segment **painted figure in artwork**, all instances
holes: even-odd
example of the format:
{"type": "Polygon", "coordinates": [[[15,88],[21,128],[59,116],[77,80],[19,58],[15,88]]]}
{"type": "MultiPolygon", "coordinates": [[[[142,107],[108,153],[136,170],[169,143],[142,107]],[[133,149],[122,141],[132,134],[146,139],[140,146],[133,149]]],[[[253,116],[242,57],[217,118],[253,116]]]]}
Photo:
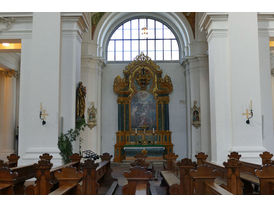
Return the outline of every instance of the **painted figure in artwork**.
{"type": "Polygon", "coordinates": [[[145,126],[147,126],[146,130],[147,129],[157,128],[156,127],[156,103],[154,98],[153,95],[146,91],[138,91],[132,99],[131,106],[131,110],[132,128],[142,128],[145,126]]]}

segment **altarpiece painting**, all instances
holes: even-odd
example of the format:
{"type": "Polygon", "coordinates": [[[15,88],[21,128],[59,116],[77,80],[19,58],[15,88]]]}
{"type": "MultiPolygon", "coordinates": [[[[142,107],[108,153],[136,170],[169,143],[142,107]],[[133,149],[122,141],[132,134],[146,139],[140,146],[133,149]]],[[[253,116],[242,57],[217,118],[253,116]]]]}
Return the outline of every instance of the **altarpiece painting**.
{"type": "Polygon", "coordinates": [[[146,150],[149,159],[163,159],[164,154],[168,154],[173,152],[173,145],[171,141],[171,133],[169,130],[169,95],[173,90],[173,86],[170,78],[167,74],[162,79],[162,70],[147,56],[141,54],[123,70],[124,77],[117,76],[114,81],[113,89],[118,96],[117,102],[118,104],[118,130],[116,134],[115,154],[114,161],[119,162],[125,159],[130,159],[135,153],[146,150]]]}

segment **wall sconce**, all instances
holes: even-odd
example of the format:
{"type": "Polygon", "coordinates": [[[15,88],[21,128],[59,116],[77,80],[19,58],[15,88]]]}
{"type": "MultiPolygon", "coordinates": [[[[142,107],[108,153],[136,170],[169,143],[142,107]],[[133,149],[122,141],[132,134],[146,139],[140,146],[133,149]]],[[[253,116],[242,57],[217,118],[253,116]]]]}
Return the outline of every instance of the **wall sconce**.
{"type": "Polygon", "coordinates": [[[253,116],[252,101],[251,99],[250,104],[249,108],[250,106],[249,110],[247,109],[246,108],[246,112],[241,115],[247,116],[246,117],[247,121],[246,119],[246,124],[250,124],[250,120],[253,116]]]}
{"type": "Polygon", "coordinates": [[[48,116],[48,114],[47,114],[45,109],[43,109],[42,104],[41,102],[40,105],[40,112],[39,116],[42,121],[42,123],[43,127],[46,123],[46,116],[48,116]]]}

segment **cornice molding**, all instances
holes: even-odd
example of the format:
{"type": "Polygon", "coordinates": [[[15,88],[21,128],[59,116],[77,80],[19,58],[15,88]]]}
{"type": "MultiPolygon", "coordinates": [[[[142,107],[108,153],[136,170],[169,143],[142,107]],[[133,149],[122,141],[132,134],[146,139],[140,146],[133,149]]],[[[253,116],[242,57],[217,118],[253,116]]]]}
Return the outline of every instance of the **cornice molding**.
{"type": "Polygon", "coordinates": [[[81,30],[81,33],[87,32],[87,31],[89,27],[88,21],[87,18],[87,14],[83,12],[62,12],[61,15],[62,22],[77,22],[78,25],[81,30]]]}
{"type": "Polygon", "coordinates": [[[206,37],[208,41],[210,40],[215,32],[218,34],[216,37],[225,37],[227,32],[228,14],[229,13],[219,13],[212,12],[208,13],[204,13],[202,16],[198,25],[199,25],[200,31],[203,31],[203,29],[206,33],[206,37]]]}

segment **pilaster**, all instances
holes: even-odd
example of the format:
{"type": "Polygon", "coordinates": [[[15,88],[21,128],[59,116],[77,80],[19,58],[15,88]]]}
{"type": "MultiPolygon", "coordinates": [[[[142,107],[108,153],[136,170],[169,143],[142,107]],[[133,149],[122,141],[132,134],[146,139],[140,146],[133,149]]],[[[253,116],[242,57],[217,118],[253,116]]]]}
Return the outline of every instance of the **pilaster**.
{"type": "MultiPolygon", "coordinates": [[[[87,128],[84,132],[83,136],[82,149],[87,151],[88,149],[100,154],[101,152],[101,89],[102,69],[104,65],[104,61],[100,58],[94,56],[88,55],[82,55],[82,66],[81,74],[82,80],[87,89],[87,94],[86,101],[87,109],[92,103],[97,110],[96,117],[96,126],[92,128],[87,128]]],[[[85,115],[88,116],[88,114],[85,115]]]]}

